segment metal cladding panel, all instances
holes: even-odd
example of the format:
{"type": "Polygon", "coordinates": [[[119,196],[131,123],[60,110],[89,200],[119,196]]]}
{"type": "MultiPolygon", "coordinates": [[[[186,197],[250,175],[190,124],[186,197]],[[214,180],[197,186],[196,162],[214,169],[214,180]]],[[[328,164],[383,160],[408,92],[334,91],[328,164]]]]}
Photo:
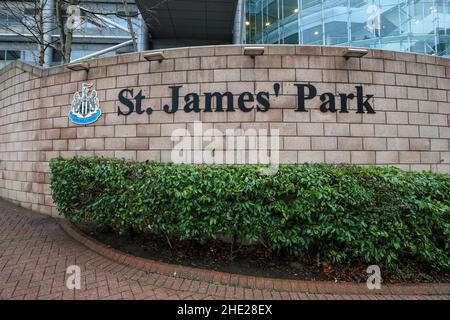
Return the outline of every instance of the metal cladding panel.
{"type": "Polygon", "coordinates": [[[206,40],[231,41],[235,14],[236,10],[237,0],[136,0],[138,6],[149,28],[152,37],[156,39],[187,39],[206,40]]]}

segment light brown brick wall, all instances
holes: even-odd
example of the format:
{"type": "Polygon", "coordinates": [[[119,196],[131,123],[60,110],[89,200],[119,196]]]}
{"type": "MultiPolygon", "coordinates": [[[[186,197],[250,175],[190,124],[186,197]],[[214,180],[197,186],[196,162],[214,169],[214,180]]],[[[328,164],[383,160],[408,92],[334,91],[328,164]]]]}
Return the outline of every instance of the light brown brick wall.
{"type": "Polygon", "coordinates": [[[219,46],[165,50],[167,59],[161,62],[147,62],[140,53],[90,61],[90,70],[87,76],[83,71],[72,72],[63,67],[41,70],[19,62],[0,71],[0,196],[37,211],[49,214],[56,214],[49,187],[49,160],[57,156],[94,155],[124,157],[134,159],[168,161],[173,143],[170,138],[172,130],[179,128],[191,129],[193,120],[202,120],[205,128],[243,128],[280,129],[281,162],[317,162],[392,165],[408,170],[429,170],[450,173],[450,59],[411,54],[372,50],[363,58],[353,58],[347,61],[342,57],[344,49],[333,47],[295,46],[266,46],[265,55],[253,59],[244,55],[242,46],[219,46]],[[253,112],[245,114],[237,109],[235,113],[185,113],[181,110],[174,114],[164,113],[161,106],[170,101],[169,85],[180,84],[184,86],[181,93],[195,92],[230,91],[236,94],[246,91],[272,90],[275,82],[281,83],[281,96],[271,96],[271,108],[267,113],[253,112]],[[377,114],[356,114],[354,100],[350,105],[350,114],[322,113],[318,110],[320,103],[318,98],[308,102],[309,109],[307,113],[294,112],[296,104],[296,90],[293,83],[313,83],[319,92],[346,93],[354,92],[355,85],[363,85],[365,94],[375,94],[374,105],[377,114]],[[85,80],[93,82],[98,93],[103,114],[97,122],[88,126],[78,126],[70,123],[67,117],[73,95],[85,80]],[[153,115],[133,115],[126,117],[117,115],[118,93],[123,88],[142,89],[147,99],[145,103],[154,107],[153,115]]]}

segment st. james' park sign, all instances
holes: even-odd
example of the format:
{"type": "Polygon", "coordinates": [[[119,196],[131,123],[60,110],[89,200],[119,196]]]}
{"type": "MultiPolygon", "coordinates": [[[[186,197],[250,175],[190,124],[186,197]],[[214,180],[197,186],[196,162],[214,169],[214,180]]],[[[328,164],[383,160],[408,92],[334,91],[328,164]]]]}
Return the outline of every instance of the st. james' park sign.
{"type": "MultiPolygon", "coordinates": [[[[236,106],[233,98],[235,94],[231,92],[210,92],[204,93],[205,99],[201,106],[199,93],[191,93],[181,96],[180,92],[183,87],[181,84],[176,86],[170,86],[172,102],[171,105],[164,105],[163,110],[167,113],[174,113],[181,110],[188,113],[193,112],[233,112],[238,109],[244,112],[250,112],[255,109],[259,112],[267,112],[270,108],[270,101],[271,93],[267,91],[261,91],[257,93],[243,92],[239,94],[236,106]],[[180,98],[184,99],[184,105],[180,105],[180,98]],[[215,108],[212,107],[215,100],[215,108]]],[[[356,99],[357,103],[357,113],[375,113],[375,112],[370,102],[374,95],[364,95],[362,86],[355,86],[356,94],[352,93],[346,94],[340,93],[338,98],[332,93],[327,92],[320,94],[321,105],[320,108],[321,112],[336,112],[339,104],[339,112],[347,113],[349,106],[349,100],[356,99]]],[[[128,116],[134,112],[141,114],[145,113],[151,114],[153,110],[151,106],[147,107],[143,107],[143,101],[146,97],[142,95],[142,89],[135,95],[136,90],[130,89],[124,89],[119,92],[119,100],[123,106],[118,106],[118,115],[128,116]]],[[[317,90],[315,86],[308,84],[293,84],[297,89],[297,106],[295,111],[302,112],[307,112],[307,101],[312,99],[318,96],[317,90]]],[[[275,97],[279,96],[280,86],[279,82],[273,85],[275,97]]]]}
{"type": "MultiPolygon", "coordinates": [[[[193,92],[181,96],[182,85],[169,86],[171,93],[171,104],[163,105],[163,110],[167,113],[174,113],[180,111],[189,113],[194,112],[233,112],[237,110],[244,112],[250,112],[254,110],[258,112],[268,112],[271,107],[271,96],[279,97],[280,83],[273,83],[273,92],[263,91],[255,93],[243,92],[238,95],[236,104],[234,97],[236,93],[230,92],[204,92],[204,102],[200,103],[200,94],[193,92]],[[180,104],[181,100],[185,102],[180,104]]],[[[316,87],[311,84],[300,84],[294,84],[297,90],[297,104],[294,111],[301,112],[307,112],[308,101],[317,97],[321,100],[320,111],[324,113],[333,112],[348,113],[350,100],[356,100],[356,113],[376,113],[371,104],[374,95],[364,94],[363,86],[355,86],[355,93],[340,93],[336,95],[330,92],[318,93],[316,87]]],[[[76,124],[88,124],[96,121],[101,114],[95,90],[89,91],[91,84],[83,84],[82,94],[76,93],[72,105],[72,110],[68,117],[76,124]]],[[[118,98],[120,104],[117,109],[118,116],[127,116],[133,113],[142,114],[151,114],[153,110],[152,106],[145,105],[144,99],[148,98],[142,94],[142,90],[129,88],[119,91],[118,98]]]]}

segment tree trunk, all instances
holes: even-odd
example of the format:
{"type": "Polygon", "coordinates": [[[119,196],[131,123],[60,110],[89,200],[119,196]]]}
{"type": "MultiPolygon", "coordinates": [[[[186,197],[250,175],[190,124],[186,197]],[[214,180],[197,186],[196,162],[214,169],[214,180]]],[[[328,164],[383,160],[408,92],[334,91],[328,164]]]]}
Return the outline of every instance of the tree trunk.
{"type": "Polygon", "coordinates": [[[73,36],[73,32],[72,30],[68,30],[66,39],[65,52],[65,63],[69,63],[71,61],[72,43],[73,36]]]}
{"type": "Polygon", "coordinates": [[[44,44],[42,43],[40,44],[39,57],[39,62],[38,62],[41,67],[44,66],[45,62],[45,49],[46,49],[44,44]]]}
{"type": "MultiPolygon", "coordinates": [[[[73,29],[69,28],[65,25],[67,23],[67,19],[64,19],[64,14],[66,7],[63,0],[56,0],[55,4],[56,8],[56,18],[58,31],[60,36],[59,38],[60,46],[60,50],[63,61],[63,63],[69,63],[71,60],[72,45],[73,37],[73,29]]],[[[77,0],[70,0],[68,5],[76,5],[80,2],[77,0]]]]}
{"type": "Polygon", "coordinates": [[[44,66],[45,64],[45,51],[46,49],[44,35],[44,25],[43,6],[39,11],[38,20],[40,33],[39,34],[39,62],[38,62],[40,66],[44,66]]]}
{"type": "MultiPolygon", "coordinates": [[[[67,31],[65,41],[65,48],[64,55],[65,63],[69,63],[71,60],[72,44],[73,38],[73,34],[74,30],[72,29],[67,29],[67,31]]],[[[70,5],[77,5],[79,4],[79,0],[70,0],[70,5]]]]}
{"type": "Polygon", "coordinates": [[[61,54],[63,58],[63,63],[66,63],[65,59],[66,45],[65,47],[66,40],[65,29],[63,17],[63,4],[61,0],[56,0],[55,2],[56,20],[59,36],[59,40],[60,46],[59,44],[61,54]]]}

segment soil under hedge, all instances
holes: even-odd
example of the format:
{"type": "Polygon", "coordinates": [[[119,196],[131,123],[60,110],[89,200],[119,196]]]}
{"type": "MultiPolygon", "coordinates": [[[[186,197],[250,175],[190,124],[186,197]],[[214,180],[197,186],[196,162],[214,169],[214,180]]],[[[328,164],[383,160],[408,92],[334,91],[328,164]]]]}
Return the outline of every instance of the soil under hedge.
{"type": "MultiPolygon", "coordinates": [[[[243,246],[239,253],[230,261],[230,244],[219,240],[211,241],[206,246],[194,241],[179,241],[175,239],[170,239],[170,245],[166,238],[150,234],[128,234],[119,235],[112,231],[99,230],[93,224],[83,223],[76,223],[76,227],[83,233],[110,247],[135,256],[163,262],[236,274],[273,278],[299,280],[334,281],[366,282],[368,276],[365,265],[355,266],[354,268],[333,266],[321,262],[317,264],[317,257],[299,257],[286,254],[273,254],[261,245],[243,246]]],[[[403,266],[396,269],[386,269],[382,267],[382,281],[386,283],[416,282],[445,283],[450,283],[450,272],[439,273],[425,268],[419,269],[408,266],[403,266]]]]}

